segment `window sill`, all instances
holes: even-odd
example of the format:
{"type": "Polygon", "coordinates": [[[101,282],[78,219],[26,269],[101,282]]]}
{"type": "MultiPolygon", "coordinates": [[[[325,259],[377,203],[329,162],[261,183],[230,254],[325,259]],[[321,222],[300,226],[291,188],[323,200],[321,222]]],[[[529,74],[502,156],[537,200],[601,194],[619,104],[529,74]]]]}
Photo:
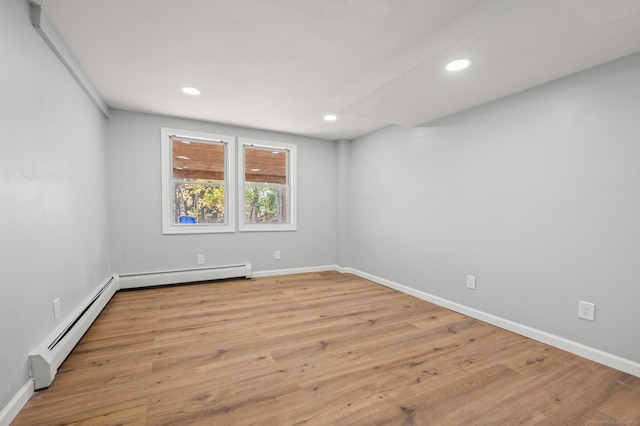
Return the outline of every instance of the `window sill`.
{"type": "Polygon", "coordinates": [[[188,224],[190,225],[175,226],[171,226],[163,228],[163,234],[167,235],[182,234],[200,234],[223,233],[234,233],[236,230],[229,226],[214,226],[208,225],[188,224]]]}
{"type": "Polygon", "coordinates": [[[239,226],[239,232],[261,232],[290,231],[296,231],[297,229],[296,224],[245,224],[239,226]]]}

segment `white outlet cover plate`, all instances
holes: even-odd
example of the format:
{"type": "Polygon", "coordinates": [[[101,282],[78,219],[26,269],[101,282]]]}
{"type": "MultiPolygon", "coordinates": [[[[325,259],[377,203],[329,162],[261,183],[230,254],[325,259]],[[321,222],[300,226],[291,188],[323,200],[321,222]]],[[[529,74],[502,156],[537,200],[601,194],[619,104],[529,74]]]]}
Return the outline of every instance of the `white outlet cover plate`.
{"type": "Polygon", "coordinates": [[[476,288],[476,278],[475,276],[467,275],[467,285],[466,283],[467,288],[475,290],[476,288]]]}
{"type": "Polygon", "coordinates": [[[595,304],[589,302],[579,301],[579,304],[578,317],[584,319],[591,321],[595,321],[595,304]]]}
{"type": "Polygon", "coordinates": [[[197,260],[198,264],[204,264],[205,262],[205,256],[204,254],[200,254],[197,256],[197,260]]]}

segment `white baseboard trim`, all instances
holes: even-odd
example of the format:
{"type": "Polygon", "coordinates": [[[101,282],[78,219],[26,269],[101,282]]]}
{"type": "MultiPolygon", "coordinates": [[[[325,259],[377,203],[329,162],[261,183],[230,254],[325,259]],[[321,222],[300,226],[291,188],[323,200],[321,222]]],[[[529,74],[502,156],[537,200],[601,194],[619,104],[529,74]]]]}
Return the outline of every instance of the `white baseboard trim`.
{"type": "Polygon", "coordinates": [[[4,408],[0,412],[0,426],[9,426],[12,421],[16,418],[19,413],[34,393],[34,386],[33,382],[30,378],[20,389],[4,408]]]}
{"type": "Polygon", "coordinates": [[[527,326],[481,311],[429,294],[419,290],[348,267],[347,268],[337,267],[336,271],[353,274],[363,278],[454,311],[504,329],[563,350],[635,376],[640,378],[640,364],[635,362],[561,337],[527,326]]]}
{"type": "Polygon", "coordinates": [[[337,265],[324,265],[322,266],[299,268],[287,269],[253,272],[252,276],[256,278],[263,277],[276,276],[297,274],[319,272],[333,271],[337,271],[341,272],[340,269],[337,265]]]}

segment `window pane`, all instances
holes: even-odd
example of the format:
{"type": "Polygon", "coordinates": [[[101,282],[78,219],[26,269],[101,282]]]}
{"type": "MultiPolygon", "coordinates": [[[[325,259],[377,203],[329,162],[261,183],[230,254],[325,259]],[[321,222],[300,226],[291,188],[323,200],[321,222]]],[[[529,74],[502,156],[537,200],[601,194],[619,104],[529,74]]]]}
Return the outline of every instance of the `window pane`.
{"type": "Polygon", "coordinates": [[[224,156],[225,144],[214,142],[200,142],[177,138],[172,140],[172,169],[174,205],[173,210],[173,224],[225,224],[225,190],[224,181],[225,177],[224,156]]]}
{"type": "Polygon", "coordinates": [[[174,203],[173,204],[173,224],[218,224],[225,223],[225,190],[224,185],[218,184],[196,183],[174,183],[173,188],[174,203]]]}
{"type": "Polygon", "coordinates": [[[244,175],[245,182],[267,183],[276,184],[288,184],[287,173],[288,151],[283,149],[262,148],[246,146],[244,148],[244,175]]]}
{"type": "Polygon", "coordinates": [[[224,154],[225,144],[213,142],[200,142],[178,139],[173,139],[172,144],[172,165],[173,179],[192,180],[221,181],[225,180],[224,154]]]}
{"type": "Polygon", "coordinates": [[[290,194],[289,196],[290,187],[286,185],[265,185],[245,184],[245,223],[267,223],[272,222],[281,223],[285,223],[289,221],[288,216],[290,194]]]}

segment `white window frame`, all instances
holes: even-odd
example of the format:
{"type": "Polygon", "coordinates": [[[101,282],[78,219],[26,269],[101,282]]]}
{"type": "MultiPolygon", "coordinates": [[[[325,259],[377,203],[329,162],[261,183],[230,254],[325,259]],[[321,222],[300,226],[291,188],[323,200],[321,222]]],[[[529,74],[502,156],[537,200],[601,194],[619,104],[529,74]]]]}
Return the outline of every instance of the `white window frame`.
{"type": "Polygon", "coordinates": [[[162,127],[161,132],[162,192],[162,212],[163,234],[190,234],[213,233],[231,233],[236,231],[236,181],[235,160],[236,144],[234,136],[213,134],[162,127]],[[172,150],[172,138],[179,138],[199,142],[213,142],[226,144],[225,151],[225,223],[221,224],[173,224],[172,150]]]}
{"type": "Polygon", "coordinates": [[[246,138],[238,138],[238,186],[239,190],[238,203],[238,215],[239,219],[238,226],[239,231],[244,232],[271,231],[297,231],[297,160],[296,145],[278,142],[246,138]],[[245,183],[245,171],[244,150],[245,146],[250,146],[258,148],[281,150],[288,150],[287,179],[290,187],[289,218],[289,222],[255,223],[245,223],[246,200],[245,183]]]}

